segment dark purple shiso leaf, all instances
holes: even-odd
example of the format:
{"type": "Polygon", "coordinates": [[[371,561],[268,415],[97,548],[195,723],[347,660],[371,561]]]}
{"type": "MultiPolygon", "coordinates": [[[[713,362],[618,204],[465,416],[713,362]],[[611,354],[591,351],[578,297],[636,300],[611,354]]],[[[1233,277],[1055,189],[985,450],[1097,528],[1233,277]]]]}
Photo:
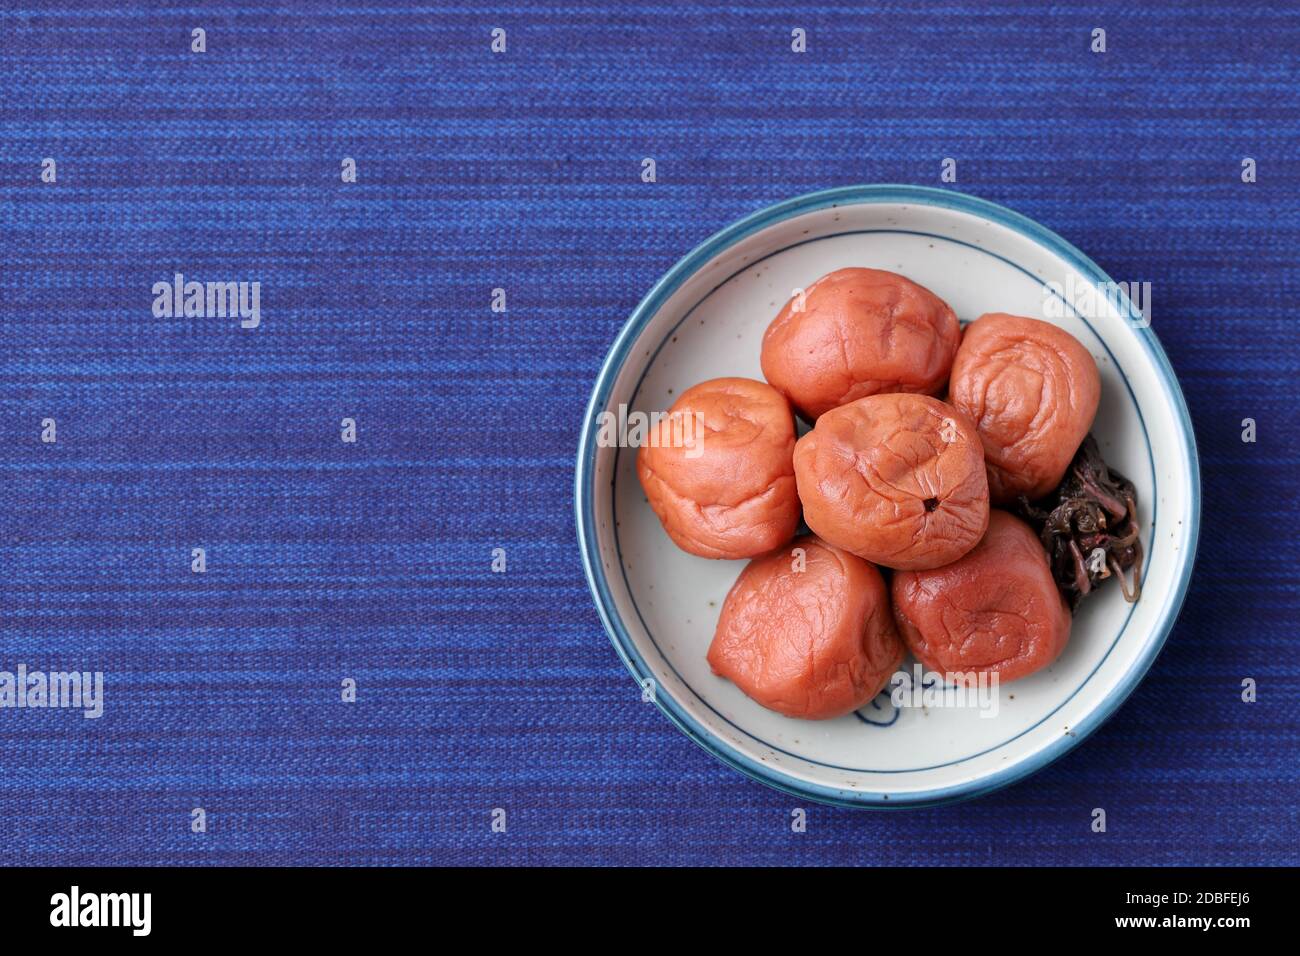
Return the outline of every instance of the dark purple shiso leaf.
{"type": "Polygon", "coordinates": [[[1033,503],[1021,495],[1015,511],[1035,528],[1046,550],[1052,574],[1073,613],[1082,600],[1111,576],[1117,577],[1125,599],[1131,603],[1139,599],[1142,556],[1137,517],[1137,494],[1132,482],[1106,465],[1091,433],[1080,446],[1062,482],[1052,493],[1033,503]],[[1132,570],[1132,588],[1125,576],[1132,570]]]}

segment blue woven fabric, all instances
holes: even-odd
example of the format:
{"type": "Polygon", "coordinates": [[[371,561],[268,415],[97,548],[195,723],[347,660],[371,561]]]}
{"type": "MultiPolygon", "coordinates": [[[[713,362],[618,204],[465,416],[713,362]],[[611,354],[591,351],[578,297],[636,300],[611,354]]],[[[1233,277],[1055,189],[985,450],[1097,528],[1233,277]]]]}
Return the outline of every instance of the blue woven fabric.
{"type": "Polygon", "coordinates": [[[903,863],[1300,863],[1296,510],[1299,347],[1295,251],[1300,245],[1300,15],[1288,5],[1090,3],[1029,12],[1015,2],[820,4],[561,5],[208,3],[164,11],[144,2],[15,2],[0,17],[0,666],[103,671],[104,715],[93,721],[67,710],[0,710],[0,863],[903,863]],[[957,188],[1009,206],[1060,232],[1120,279],[1153,283],[1153,325],[1179,374],[1197,430],[1206,498],[1198,570],[1180,622],[1142,688],[1085,744],[1027,782],[960,806],[881,814],[808,806],[807,833],[790,832],[792,800],[721,766],[646,705],[606,639],[583,580],[572,520],[573,455],[586,398],[607,349],[633,305],[675,260],[717,228],[772,202],[825,187],[863,182],[938,184],[942,158],[958,159],[957,188]],[[261,327],[222,317],[155,318],[151,286],[180,272],[196,280],[261,281],[261,327]],[[1092,807],[1107,808],[1108,832],[1090,832],[1092,807]],[[1093,27],[1107,30],[1107,53],[1089,52],[1093,27]],[[658,183],[640,181],[644,156],[656,158],[658,183]],[[506,548],[507,573],[491,573],[492,549],[506,548]],[[790,51],[792,29],[807,30],[807,53],[790,51]],[[340,440],[342,418],[356,419],[357,443],[340,440]],[[1241,182],[1244,157],[1257,160],[1258,182],[1241,182]],[[1256,704],[1239,698],[1246,677],[1259,682],[1256,704]],[[506,833],[492,833],[492,808],[506,809],[506,833]],[[490,310],[494,288],[506,289],[508,312],[490,310]],[[1240,441],[1246,417],[1257,420],[1258,442],[1240,441]],[[206,30],[206,53],[190,51],[194,27],[206,30]],[[357,681],[357,703],[341,701],[343,679],[357,681]],[[206,810],[206,833],[191,832],[193,808],[206,810]],[[57,161],[57,182],[41,182],[44,158],[57,161]],[[343,158],[356,160],[357,182],[341,181],[343,158]],[[506,52],[491,52],[492,29],[506,30],[506,52]],[[202,547],[208,570],[191,572],[192,549],[202,547]],[[42,442],[42,420],[55,419],[57,441],[42,442]]]}

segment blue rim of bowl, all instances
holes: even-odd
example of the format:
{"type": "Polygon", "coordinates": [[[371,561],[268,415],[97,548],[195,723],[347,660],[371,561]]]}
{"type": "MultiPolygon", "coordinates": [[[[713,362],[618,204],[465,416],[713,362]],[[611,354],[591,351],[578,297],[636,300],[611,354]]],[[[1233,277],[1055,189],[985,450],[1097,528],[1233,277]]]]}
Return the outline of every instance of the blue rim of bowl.
{"type": "MultiPolygon", "coordinates": [[[[615,381],[635,342],[650,320],[683,283],[729,247],[781,221],[829,207],[864,204],[901,203],[938,207],[978,216],[1006,227],[1043,247],[1098,284],[1114,282],[1095,262],[1055,233],[1006,207],[956,191],[897,184],[875,184],[834,188],[800,196],[757,211],[714,234],[676,263],[652,288],[633,311],[611,347],[598,376],[586,410],[578,445],[575,485],[576,528],[586,578],[605,629],[621,660],[639,684],[654,676],[633,643],[615,607],[601,562],[593,525],[596,449],[594,438],[598,413],[605,409],[615,381]]],[[[1079,744],[1118,709],[1149,670],[1171,631],[1187,593],[1199,537],[1201,502],[1199,460],[1190,416],[1176,376],[1159,341],[1150,328],[1127,325],[1156,366],[1162,388],[1180,420],[1190,491],[1191,512],[1184,533],[1184,556],[1176,586],[1140,656],[1108,695],[1072,728],[1072,732],[1011,766],[950,787],[894,794],[824,786],[782,773],[775,767],[740,754],[699,723],[668,693],[655,693],[654,702],[673,724],[711,755],[753,779],[784,792],[828,804],[859,808],[903,808],[942,804],[983,795],[1016,782],[1040,770],[1079,744]]],[[[1135,307],[1124,297],[1119,305],[1132,311],[1135,307]]]]}

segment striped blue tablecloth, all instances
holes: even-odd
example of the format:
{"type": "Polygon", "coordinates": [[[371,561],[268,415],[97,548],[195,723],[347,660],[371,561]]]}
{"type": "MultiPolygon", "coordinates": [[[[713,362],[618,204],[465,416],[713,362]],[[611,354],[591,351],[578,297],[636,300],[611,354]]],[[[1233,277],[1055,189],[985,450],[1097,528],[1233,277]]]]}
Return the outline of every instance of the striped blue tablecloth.
{"type": "Polygon", "coordinates": [[[0,669],[103,672],[102,717],[67,709],[0,708],[0,861],[7,863],[1300,863],[1297,538],[1300,179],[1300,13],[1284,4],[1047,5],[1035,14],[1016,2],[625,5],[210,3],[159,11],[153,3],[15,0],[0,19],[0,669]],[[1153,324],[1179,373],[1196,426],[1206,492],[1200,562],[1181,621],[1142,688],[1089,742],[1026,783],[964,805],[883,815],[809,806],[807,833],[790,831],[792,800],[723,768],[645,704],[605,638],[582,576],[573,530],[571,485],[578,424],[597,368],[627,313],[658,276],[699,240],[743,214],[800,192],[865,181],[938,185],[942,158],[958,160],[957,188],[1008,205],[1058,231],[1119,278],[1153,283],[1153,324]],[[154,283],[186,280],[260,282],[256,329],[228,316],[155,310],[154,283]],[[1091,832],[1092,808],[1107,809],[1107,833],[1091,832]],[[657,183],[641,182],[642,158],[656,158],[657,183]],[[505,548],[507,573],[491,573],[492,549],[505,548]],[[1242,679],[1257,681],[1258,702],[1241,702],[1242,679]],[[1240,440],[1244,418],[1256,420],[1257,442],[1240,440]],[[506,809],[506,832],[492,832],[493,808],[506,809]]]}

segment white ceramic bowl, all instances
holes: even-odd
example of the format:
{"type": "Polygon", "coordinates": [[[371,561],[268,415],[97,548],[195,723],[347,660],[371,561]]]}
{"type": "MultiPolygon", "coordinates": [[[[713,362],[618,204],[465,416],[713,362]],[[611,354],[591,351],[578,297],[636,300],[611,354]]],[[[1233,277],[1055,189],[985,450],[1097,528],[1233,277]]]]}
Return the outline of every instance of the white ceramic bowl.
{"type": "Polygon", "coordinates": [[[1186,404],[1162,347],[1125,296],[1076,310],[1081,290],[1110,290],[1110,280],[1090,259],[1050,231],[1005,208],[954,191],[882,185],[835,189],[794,199],[749,216],[712,237],[675,265],[642,300],[615,342],[595,384],[579,444],[576,483],[577,527],[585,568],[599,612],[619,655],[642,687],[652,686],[656,703],[689,736],[721,760],[765,783],[812,800],[855,806],[900,806],[938,803],[982,793],[1027,776],[1071,748],[1110,715],[1139,683],[1170,632],[1188,585],[1197,541],[1200,505],[1198,462],[1186,404]],[[887,691],[859,712],[831,721],[797,721],[764,709],[710,671],[705,657],[722,602],[744,563],[697,558],[675,548],[646,502],[636,477],[634,449],[600,446],[597,415],[605,410],[665,410],[689,385],[718,376],[762,378],[759,359],[762,332],[793,292],[832,270],[852,265],[905,274],[945,299],[965,323],[990,310],[1044,318],[1066,328],[1093,353],[1102,376],[1102,399],[1093,432],[1107,461],[1131,479],[1138,489],[1145,561],[1142,599],[1129,606],[1114,581],[1084,603],[1074,621],[1069,647],[1050,668],[1000,688],[997,717],[982,716],[977,709],[893,707],[887,691]],[[1049,282],[1066,295],[1044,293],[1049,282]]]}

